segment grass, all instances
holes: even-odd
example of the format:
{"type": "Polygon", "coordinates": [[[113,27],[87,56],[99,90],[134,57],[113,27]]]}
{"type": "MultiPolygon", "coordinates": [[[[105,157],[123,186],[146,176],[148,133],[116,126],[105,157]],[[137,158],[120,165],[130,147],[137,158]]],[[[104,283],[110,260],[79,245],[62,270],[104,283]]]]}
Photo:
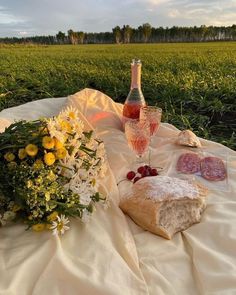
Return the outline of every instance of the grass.
{"type": "Polygon", "coordinates": [[[236,150],[236,42],[221,42],[220,43],[152,44],[109,45],[53,46],[0,46],[0,110],[8,107],[15,106],[33,100],[49,97],[62,97],[76,92],[86,87],[94,88],[104,92],[118,102],[124,102],[130,88],[130,63],[133,57],[141,58],[143,64],[142,77],[142,87],[145,98],[149,104],[156,104],[164,109],[163,121],[171,123],[181,129],[189,128],[202,137],[222,143],[231,148],[236,150]]]}

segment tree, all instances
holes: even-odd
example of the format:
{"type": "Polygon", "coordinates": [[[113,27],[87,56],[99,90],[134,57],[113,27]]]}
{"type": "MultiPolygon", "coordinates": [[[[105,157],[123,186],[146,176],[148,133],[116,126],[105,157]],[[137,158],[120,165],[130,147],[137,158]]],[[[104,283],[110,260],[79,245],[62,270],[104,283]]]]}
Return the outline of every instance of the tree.
{"type": "Polygon", "coordinates": [[[128,25],[124,25],[122,29],[123,37],[123,42],[126,43],[130,43],[130,39],[132,34],[132,28],[128,25]]]}
{"type": "Polygon", "coordinates": [[[65,33],[64,33],[60,31],[56,34],[57,43],[58,42],[60,44],[64,44],[66,39],[66,37],[65,33]]]}
{"type": "Polygon", "coordinates": [[[78,41],[81,45],[82,44],[84,43],[84,39],[85,35],[84,32],[80,31],[78,33],[77,31],[78,41]]]}
{"type": "Polygon", "coordinates": [[[71,28],[69,31],[68,29],[68,37],[70,41],[70,43],[74,45],[78,44],[78,33],[73,31],[71,28]]]}
{"type": "Polygon", "coordinates": [[[143,29],[141,29],[142,31],[143,40],[146,44],[148,42],[151,36],[152,32],[152,28],[150,24],[148,23],[144,23],[146,24],[143,24],[141,28],[143,29]]]}
{"type": "Polygon", "coordinates": [[[114,38],[116,44],[119,44],[121,41],[122,34],[121,33],[121,28],[118,26],[116,26],[116,27],[112,29],[113,34],[114,38]]]}
{"type": "Polygon", "coordinates": [[[136,28],[132,28],[128,25],[124,25],[122,29],[118,26],[114,27],[111,32],[89,33],[85,33],[81,31],[75,33],[72,29],[68,30],[68,36],[64,33],[60,31],[54,36],[33,36],[17,38],[18,37],[12,37],[0,38],[0,43],[12,44],[16,43],[21,44],[62,44],[69,43],[74,44],[91,43],[95,44],[112,43],[119,43],[122,41],[125,43],[135,42],[133,43],[146,42],[192,42],[215,41],[227,41],[236,40],[236,25],[228,26],[207,26],[203,25],[199,27],[195,26],[191,27],[180,27],[174,26],[170,28],[166,27],[167,28],[162,27],[154,28],[150,24],[146,23],[136,28]]]}

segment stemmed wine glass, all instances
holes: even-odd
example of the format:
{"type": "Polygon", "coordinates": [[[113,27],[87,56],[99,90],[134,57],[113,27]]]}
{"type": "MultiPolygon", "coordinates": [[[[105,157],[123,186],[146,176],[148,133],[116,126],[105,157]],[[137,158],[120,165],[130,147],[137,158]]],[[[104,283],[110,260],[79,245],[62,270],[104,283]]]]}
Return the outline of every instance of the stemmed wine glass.
{"type": "Polygon", "coordinates": [[[158,107],[154,106],[142,106],[140,110],[140,121],[148,122],[150,127],[150,136],[153,137],[157,132],[159,128],[161,121],[162,113],[162,109],[158,107]]]}
{"type": "Polygon", "coordinates": [[[148,149],[150,141],[150,127],[148,123],[143,121],[135,120],[128,120],[125,125],[125,133],[128,143],[129,147],[135,152],[137,158],[136,163],[142,163],[143,161],[143,156],[148,149]]]}
{"type": "MultiPolygon", "coordinates": [[[[140,122],[143,122],[149,124],[150,132],[150,143],[152,140],[153,136],[155,136],[159,128],[161,121],[162,113],[162,109],[156,106],[144,106],[140,108],[140,122]]],[[[151,158],[151,151],[149,148],[149,164],[150,166],[151,158]]]]}

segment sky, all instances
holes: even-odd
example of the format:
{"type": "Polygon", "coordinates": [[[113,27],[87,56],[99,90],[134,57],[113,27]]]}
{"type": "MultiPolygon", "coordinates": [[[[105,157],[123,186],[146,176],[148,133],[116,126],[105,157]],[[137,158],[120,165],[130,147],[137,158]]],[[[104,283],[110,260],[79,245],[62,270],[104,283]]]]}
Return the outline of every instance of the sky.
{"type": "Polygon", "coordinates": [[[126,24],[136,27],[148,22],[154,27],[187,26],[213,25],[220,26],[226,26],[236,24],[236,0],[222,0],[218,1],[214,0],[0,0],[0,37],[15,37],[42,35],[54,35],[59,31],[67,32],[70,28],[75,31],[94,32],[101,32],[110,31],[117,25],[122,26],[126,24]]]}

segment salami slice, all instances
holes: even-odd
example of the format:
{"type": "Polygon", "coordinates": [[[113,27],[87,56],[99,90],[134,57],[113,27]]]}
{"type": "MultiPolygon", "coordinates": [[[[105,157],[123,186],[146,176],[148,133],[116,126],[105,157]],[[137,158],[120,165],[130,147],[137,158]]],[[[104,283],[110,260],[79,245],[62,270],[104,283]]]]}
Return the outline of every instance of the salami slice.
{"type": "Polygon", "coordinates": [[[223,162],[220,158],[214,157],[210,157],[210,156],[202,159],[200,164],[201,174],[205,179],[212,181],[218,181],[223,180],[226,178],[226,174],[227,175],[225,166],[223,162]]]}
{"type": "Polygon", "coordinates": [[[195,153],[185,153],[181,155],[178,160],[177,163],[176,167],[177,171],[187,174],[191,174],[196,173],[200,171],[200,162],[201,160],[199,156],[195,153]]]}

